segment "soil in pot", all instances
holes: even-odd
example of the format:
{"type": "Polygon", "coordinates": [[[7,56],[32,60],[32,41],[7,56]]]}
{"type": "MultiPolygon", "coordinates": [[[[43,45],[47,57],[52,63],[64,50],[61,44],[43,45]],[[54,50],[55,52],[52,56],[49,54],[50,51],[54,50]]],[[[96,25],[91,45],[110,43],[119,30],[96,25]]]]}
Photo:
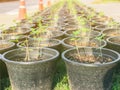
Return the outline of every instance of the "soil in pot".
{"type": "Polygon", "coordinates": [[[69,31],[65,31],[65,37],[86,37],[91,36],[89,37],[92,38],[96,38],[96,37],[101,35],[101,33],[96,31],[91,30],[93,31],[91,31],[83,32],[79,30],[67,30],[69,31]],[[78,35],[74,35],[74,32],[80,32],[78,33],[76,34],[78,35]],[[88,32],[90,32],[90,35],[89,34],[88,32]]]}
{"type": "Polygon", "coordinates": [[[120,56],[118,53],[112,50],[103,48],[102,49],[87,47],[83,48],[78,48],[80,54],[79,54],[80,56],[77,55],[78,51],[75,49],[70,49],[63,52],[62,57],[65,62],[67,67],[67,71],[69,79],[69,82],[71,90],[111,90],[111,83],[114,69],[118,62],[119,62],[120,56]]]}
{"type": "Polygon", "coordinates": [[[109,37],[120,36],[120,30],[118,29],[109,29],[105,30],[101,33],[105,35],[104,39],[107,39],[109,37]]]}
{"type": "Polygon", "coordinates": [[[0,49],[3,49],[9,47],[9,45],[7,44],[1,44],[0,42],[0,49]]]}
{"type": "Polygon", "coordinates": [[[60,53],[61,51],[61,47],[60,49],[61,45],[61,42],[59,40],[55,39],[41,40],[43,41],[41,41],[37,39],[32,38],[28,39],[28,41],[19,42],[17,45],[19,47],[26,47],[28,43],[28,47],[46,47],[55,49],[59,51],[60,53]]]}
{"type": "Polygon", "coordinates": [[[12,86],[12,90],[51,90],[52,86],[52,82],[53,78],[56,68],[57,59],[59,55],[59,54],[56,50],[48,48],[38,48],[40,49],[33,48],[29,48],[29,53],[30,57],[29,57],[30,59],[26,61],[25,56],[26,58],[26,48],[18,48],[20,49],[15,49],[7,52],[3,54],[3,61],[6,63],[9,74],[10,80],[12,86]],[[39,51],[39,49],[42,50],[42,56],[39,58],[38,58],[40,54],[39,51]]]}
{"type": "Polygon", "coordinates": [[[47,30],[49,31],[43,33],[37,34],[32,34],[28,37],[32,38],[36,38],[36,39],[38,38],[49,39],[47,38],[51,39],[49,38],[55,39],[59,39],[60,40],[64,38],[64,33],[61,31],[53,31],[55,30],[51,31],[47,30]]]}
{"type": "Polygon", "coordinates": [[[60,29],[61,31],[74,30],[78,29],[78,26],[76,25],[60,25],[60,29]]]}
{"type": "Polygon", "coordinates": [[[65,50],[75,47],[94,47],[98,48],[101,47],[105,47],[106,45],[106,41],[102,40],[94,39],[90,39],[86,37],[85,38],[83,37],[77,37],[75,38],[70,37],[63,39],[62,43],[63,49],[64,50],[65,50]]]}
{"type": "Polygon", "coordinates": [[[93,28],[95,29],[93,30],[101,32],[107,29],[109,27],[105,25],[99,25],[93,28]]]}
{"type": "Polygon", "coordinates": [[[18,27],[14,27],[16,28],[12,30],[10,29],[2,31],[2,34],[6,34],[17,35],[25,35],[29,34],[31,30],[29,29],[31,28],[26,28],[18,27]]]}
{"type": "Polygon", "coordinates": [[[108,57],[104,57],[91,55],[86,55],[88,54],[84,55],[72,54],[70,54],[68,58],[69,59],[80,63],[93,64],[100,64],[107,63],[112,61],[112,59],[108,57]]]}
{"type": "Polygon", "coordinates": [[[104,23],[112,21],[112,18],[110,18],[107,16],[99,16],[97,15],[93,17],[92,20],[93,20],[104,23]]]}
{"type": "Polygon", "coordinates": [[[90,23],[91,27],[95,28],[95,27],[100,25],[104,25],[103,22],[93,21],[90,23]]]}
{"type": "Polygon", "coordinates": [[[0,38],[2,40],[7,40],[11,42],[18,43],[18,42],[26,40],[28,37],[29,36],[23,35],[16,35],[6,34],[2,34],[0,38]]]}
{"type": "Polygon", "coordinates": [[[29,28],[36,28],[36,25],[30,22],[29,23],[27,19],[25,20],[23,20],[17,24],[18,27],[29,28]]]}

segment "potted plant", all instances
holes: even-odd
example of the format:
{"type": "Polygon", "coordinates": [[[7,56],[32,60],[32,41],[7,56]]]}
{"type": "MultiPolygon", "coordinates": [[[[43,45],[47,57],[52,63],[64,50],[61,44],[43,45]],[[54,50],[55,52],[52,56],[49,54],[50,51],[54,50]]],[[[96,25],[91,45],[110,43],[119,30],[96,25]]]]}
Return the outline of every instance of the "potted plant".
{"type": "Polygon", "coordinates": [[[51,39],[49,38],[58,39],[60,40],[64,38],[64,33],[62,31],[56,30],[56,28],[55,27],[43,26],[42,23],[39,23],[39,27],[36,29],[32,28],[31,31],[32,29],[31,35],[30,33],[29,38],[40,38],[49,39],[47,38],[51,39]]]}
{"type": "Polygon", "coordinates": [[[104,38],[106,41],[107,38],[116,36],[120,36],[120,30],[118,29],[109,28],[107,29],[103,31],[102,30],[102,34],[106,35],[105,36],[104,38]]]}
{"type": "Polygon", "coordinates": [[[12,86],[12,90],[30,90],[28,89],[35,90],[50,90],[52,85],[52,81],[54,74],[58,57],[59,55],[58,51],[57,51],[53,49],[48,48],[32,47],[25,47],[23,48],[15,49],[4,53],[2,57],[3,63],[4,61],[6,65],[8,70],[10,81],[12,86]]]}
{"type": "Polygon", "coordinates": [[[28,35],[30,32],[31,31],[30,28],[19,27],[13,26],[11,27],[7,28],[9,29],[2,30],[2,33],[5,34],[20,35],[28,35]]]}
{"type": "Polygon", "coordinates": [[[0,39],[2,40],[6,40],[11,41],[15,43],[19,43],[18,42],[23,40],[26,38],[27,38],[27,36],[30,32],[31,30],[27,28],[20,28],[22,27],[16,28],[15,26],[11,26],[13,27],[9,27],[8,29],[3,28],[1,31],[0,39]]]}
{"type": "Polygon", "coordinates": [[[119,26],[116,24],[119,24],[111,19],[110,20],[105,22],[106,23],[100,23],[102,24],[98,25],[95,27],[94,28],[95,31],[103,32],[104,30],[111,29],[117,29],[118,27],[119,26]]]}
{"type": "Polygon", "coordinates": [[[111,84],[113,72],[114,68],[119,61],[120,59],[120,54],[112,50],[104,48],[94,48],[90,47],[76,48],[78,47],[70,49],[69,49],[63,52],[62,54],[62,58],[65,62],[67,69],[68,76],[70,88],[72,90],[111,90],[111,84]]]}

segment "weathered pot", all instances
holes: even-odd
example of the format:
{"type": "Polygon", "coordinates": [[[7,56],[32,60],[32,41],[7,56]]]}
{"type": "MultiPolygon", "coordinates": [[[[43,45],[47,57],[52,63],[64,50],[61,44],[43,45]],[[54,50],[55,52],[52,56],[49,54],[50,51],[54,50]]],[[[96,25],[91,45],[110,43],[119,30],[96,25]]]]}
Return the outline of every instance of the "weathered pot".
{"type": "Polygon", "coordinates": [[[107,48],[110,49],[114,50],[120,53],[120,36],[116,36],[114,37],[110,37],[106,39],[107,43],[107,48]]]}
{"type": "Polygon", "coordinates": [[[24,60],[26,56],[26,48],[21,48],[8,51],[3,54],[2,59],[5,63],[7,67],[9,75],[12,88],[12,90],[51,90],[53,77],[55,72],[56,68],[57,59],[59,55],[58,51],[54,50],[55,49],[45,48],[39,48],[33,47],[35,48],[29,48],[29,52],[30,58],[29,56],[30,60],[28,61],[26,61],[24,60]],[[39,52],[40,52],[39,50],[43,51],[42,52],[42,57],[44,57],[44,59],[37,59],[36,61],[36,58],[38,58],[40,54],[39,52]]]}
{"type": "Polygon", "coordinates": [[[120,36],[120,29],[117,29],[113,28],[115,29],[111,28],[112,29],[109,28],[105,30],[101,33],[105,35],[104,38],[105,40],[110,37],[116,36],[120,36]]]}
{"type": "MultiPolygon", "coordinates": [[[[95,64],[88,64],[82,63],[75,61],[71,58],[72,59],[68,58],[71,57],[68,55],[77,53],[76,49],[72,48],[73,49],[69,49],[63,52],[62,55],[63,60],[64,60],[67,67],[68,78],[69,80],[70,90],[111,90],[111,85],[113,73],[115,67],[119,61],[120,60],[120,56],[119,53],[116,52],[112,50],[103,48],[101,49],[102,55],[103,57],[107,57],[112,59],[113,61],[111,62],[95,64]]],[[[87,55],[91,55],[91,54],[95,56],[99,56],[101,53],[100,54],[100,49],[96,48],[87,47],[83,48],[79,48],[80,54],[85,55],[83,54],[87,55]]]]}

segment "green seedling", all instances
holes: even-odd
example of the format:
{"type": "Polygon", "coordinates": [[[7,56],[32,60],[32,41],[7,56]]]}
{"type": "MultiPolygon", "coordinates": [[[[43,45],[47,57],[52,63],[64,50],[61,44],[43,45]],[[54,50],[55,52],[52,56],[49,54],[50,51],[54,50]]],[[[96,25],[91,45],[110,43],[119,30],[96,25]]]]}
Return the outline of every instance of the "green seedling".
{"type": "MultiPolygon", "coordinates": [[[[5,39],[2,33],[2,32],[5,28],[5,24],[1,24],[3,25],[0,25],[0,36],[3,41],[5,39]]],[[[0,42],[1,46],[2,44],[2,42],[0,42]]]]}
{"type": "Polygon", "coordinates": [[[103,56],[102,53],[102,47],[100,47],[102,44],[103,43],[101,43],[103,39],[105,36],[105,34],[102,34],[102,35],[95,38],[99,41],[100,41],[100,45],[99,48],[98,48],[100,51],[100,55],[98,56],[102,57],[103,56]]]}
{"type": "Polygon", "coordinates": [[[80,16],[78,16],[77,19],[78,25],[82,27],[79,28],[84,27],[85,27],[86,23],[87,25],[86,19],[85,19],[80,16]]]}
{"type": "Polygon", "coordinates": [[[78,41],[82,38],[76,38],[74,37],[69,40],[74,41],[75,48],[76,48],[79,59],[81,56],[81,55],[79,51],[79,50],[78,46],[79,48],[78,41]]]}
{"type": "Polygon", "coordinates": [[[104,16],[104,12],[99,12],[99,16],[101,17],[104,16]]]}
{"type": "Polygon", "coordinates": [[[87,17],[89,21],[92,21],[92,17],[93,19],[96,15],[95,12],[90,12],[90,13],[87,17]]]}
{"type": "Polygon", "coordinates": [[[116,33],[118,34],[119,32],[119,28],[120,24],[118,22],[112,21],[108,23],[108,26],[112,28],[113,27],[115,26],[116,33]]]}
{"type": "Polygon", "coordinates": [[[76,36],[75,37],[80,35],[80,30],[77,30],[72,33],[74,35],[72,36],[76,36]]]}

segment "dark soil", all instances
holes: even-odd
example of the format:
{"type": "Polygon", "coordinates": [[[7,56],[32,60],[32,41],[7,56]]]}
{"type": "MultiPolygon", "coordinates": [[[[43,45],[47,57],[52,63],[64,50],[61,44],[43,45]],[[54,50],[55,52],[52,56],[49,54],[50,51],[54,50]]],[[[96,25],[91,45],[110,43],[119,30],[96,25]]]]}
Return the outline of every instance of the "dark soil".
{"type": "Polygon", "coordinates": [[[97,56],[91,55],[82,55],[74,54],[70,54],[68,58],[69,59],[73,61],[80,62],[80,63],[93,64],[101,64],[105,63],[113,61],[112,60],[112,59],[108,57],[97,56]]]}
{"type": "Polygon", "coordinates": [[[116,32],[112,32],[112,33],[107,34],[110,36],[120,36],[120,33],[116,32]]]}
{"type": "MultiPolygon", "coordinates": [[[[98,45],[97,44],[93,42],[88,42],[90,43],[86,42],[77,42],[77,46],[86,46],[94,47],[98,47],[98,45]]],[[[67,42],[66,43],[73,46],[76,46],[76,45],[73,41],[69,42],[71,41],[67,42]]]]}
{"type": "Polygon", "coordinates": [[[119,38],[115,40],[109,40],[112,42],[118,44],[120,44],[120,39],[119,38]]]}

